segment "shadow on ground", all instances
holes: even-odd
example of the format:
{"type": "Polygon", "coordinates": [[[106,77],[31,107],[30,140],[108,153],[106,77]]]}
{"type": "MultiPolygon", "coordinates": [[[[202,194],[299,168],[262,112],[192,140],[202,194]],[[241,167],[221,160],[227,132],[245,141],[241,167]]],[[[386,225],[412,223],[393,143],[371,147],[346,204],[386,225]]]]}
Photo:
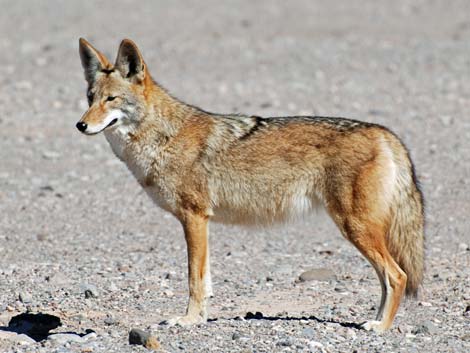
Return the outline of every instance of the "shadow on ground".
{"type": "MultiPolygon", "coordinates": [[[[317,317],[313,315],[309,316],[296,317],[290,316],[264,316],[261,312],[251,313],[253,312],[248,312],[243,319],[248,320],[255,320],[278,321],[293,321],[308,320],[312,320],[321,323],[332,323],[337,324],[344,327],[352,328],[360,330],[364,330],[361,324],[356,323],[352,322],[343,322],[335,320],[331,320],[323,319],[317,317]]],[[[228,319],[231,320],[240,320],[241,316],[228,319]]],[[[210,319],[207,321],[216,321],[219,319],[215,318],[216,319],[210,319]]]]}
{"type": "MultiPolygon", "coordinates": [[[[45,340],[51,335],[50,331],[62,326],[61,319],[58,317],[53,315],[41,313],[26,313],[22,313],[11,318],[8,326],[0,327],[0,331],[7,331],[26,335],[38,342],[45,340]]],[[[67,332],[61,332],[64,333],[70,333],[82,337],[94,331],[88,328],[85,333],[67,332]]]]}

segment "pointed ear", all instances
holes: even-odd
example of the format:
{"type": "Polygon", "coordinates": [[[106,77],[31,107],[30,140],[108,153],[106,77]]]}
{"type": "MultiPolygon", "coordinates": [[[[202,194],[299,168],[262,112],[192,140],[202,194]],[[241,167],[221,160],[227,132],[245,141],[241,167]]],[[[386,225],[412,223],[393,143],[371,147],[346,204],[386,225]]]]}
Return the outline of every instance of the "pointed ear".
{"type": "Polygon", "coordinates": [[[96,78],[96,74],[100,71],[111,66],[111,65],[105,56],[97,50],[87,41],[83,38],[79,38],[79,51],[82,65],[85,74],[85,78],[90,85],[93,84],[96,78]]]}
{"type": "Polygon", "coordinates": [[[125,39],[121,42],[116,60],[115,67],[121,74],[125,78],[130,80],[134,82],[142,82],[145,76],[145,64],[141,54],[138,48],[134,42],[128,39],[125,39]]]}

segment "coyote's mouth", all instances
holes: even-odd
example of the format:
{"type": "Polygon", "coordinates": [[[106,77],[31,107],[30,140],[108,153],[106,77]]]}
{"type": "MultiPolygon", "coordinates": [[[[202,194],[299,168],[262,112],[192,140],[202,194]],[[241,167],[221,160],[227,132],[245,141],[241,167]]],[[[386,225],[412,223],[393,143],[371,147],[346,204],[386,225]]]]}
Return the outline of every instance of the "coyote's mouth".
{"type": "Polygon", "coordinates": [[[118,119],[116,118],[114,118],[106,127],[105,129],[110,127],[116,123],[117,123],[118,119]]]}

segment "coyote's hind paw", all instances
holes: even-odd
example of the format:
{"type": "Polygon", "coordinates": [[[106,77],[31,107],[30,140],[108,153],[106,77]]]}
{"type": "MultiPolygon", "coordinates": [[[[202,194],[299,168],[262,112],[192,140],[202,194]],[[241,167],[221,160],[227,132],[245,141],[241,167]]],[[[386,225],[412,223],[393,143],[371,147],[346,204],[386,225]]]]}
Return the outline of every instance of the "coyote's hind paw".
{"type": "Polygon", "coordinates": [[[381,333],[387,330],[387,329],[381,321],[374,320],[370,320],[365,322],[360,325],[361,328],[367,331],[375,331],[373,332],[381,333]]]}

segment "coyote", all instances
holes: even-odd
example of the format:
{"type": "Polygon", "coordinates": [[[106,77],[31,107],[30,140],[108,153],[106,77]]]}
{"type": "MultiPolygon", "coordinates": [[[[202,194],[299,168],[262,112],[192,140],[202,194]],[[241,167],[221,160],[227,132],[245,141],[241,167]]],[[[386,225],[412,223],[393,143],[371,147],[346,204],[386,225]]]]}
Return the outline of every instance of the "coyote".
{"type": "Polygon", "coordinates": [[[115,65],[83,38],[79,42],[79,52],[88,87],[87,93],[89,108],[75,127],[87,136],[103,132],[116,156],[124,162],[154,202],[177,218],[182,224],[187,245],[188,261],[189,301],[185,315],[166,321],[171,325],[187,325],[205,322],[207,318],[207,300],[212,294],[209,258],[208,220],[233,224],[266,225],[288,221],[309,213],[319,204],[324,207],[341,232],[365,257],[373,266],[379,278],[382,290],[381,302],[376,319],[360,324],[363,329],[382,332],[391,326],[404,293],[415,297],[423,277],[424,219],[423,200],[407,149],[393,133],[379,125],[349,119],[309,116],[263,118],[258,116],[214,114],[184,103],[175,98],[153,80],[138,48],[130,39],[121,41],[115,65]]]}

